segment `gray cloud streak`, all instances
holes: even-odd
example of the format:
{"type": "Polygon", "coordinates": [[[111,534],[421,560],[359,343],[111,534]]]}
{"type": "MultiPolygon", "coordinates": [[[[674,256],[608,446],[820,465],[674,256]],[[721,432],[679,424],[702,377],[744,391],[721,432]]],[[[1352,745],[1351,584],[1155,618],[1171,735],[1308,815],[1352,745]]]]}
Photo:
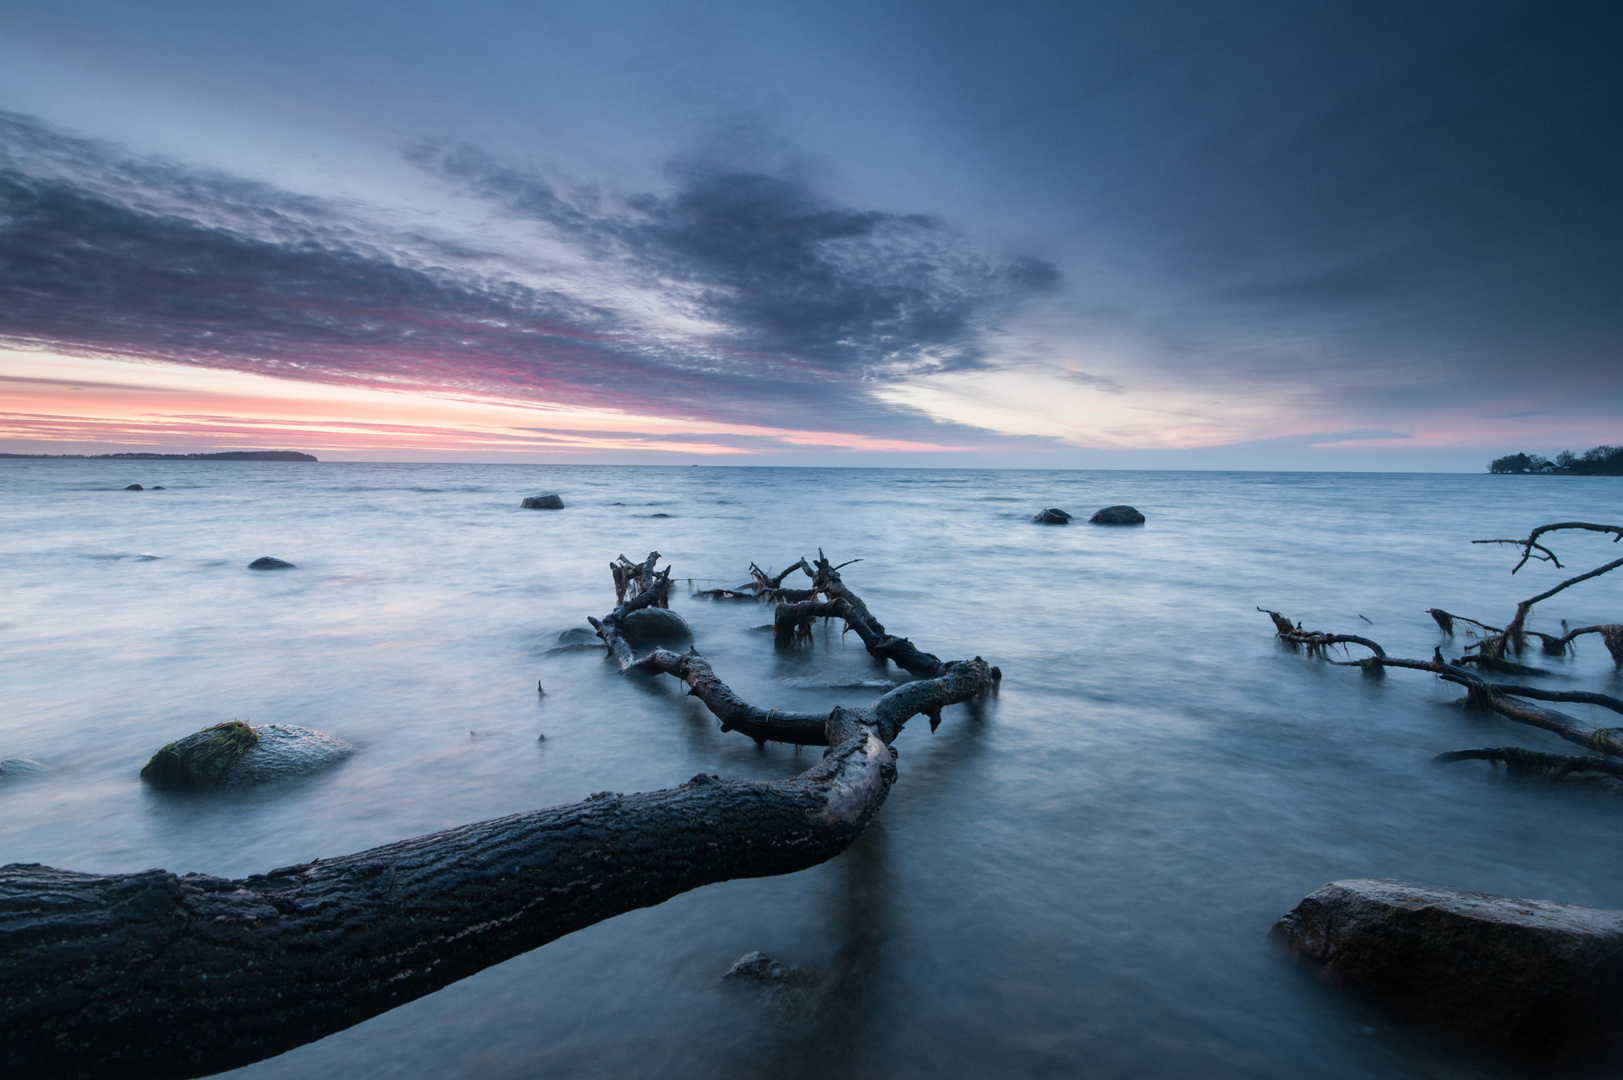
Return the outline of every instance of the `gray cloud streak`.
{"type": "Polygon", "coordinates": [[[66,137],[28,118],[0,113],[0,337],[17,342],[330,381],[419,386],[730,421],[863,432],[941,431],[922,417],[885,406],[867,393],[873,384],[920,371],[979,364],[983,330],[1020,300],[1053,287],[1057,273],[1040,261],[991,259],[930,218],[843,208],[791,177],[683,166],[669,194],[615,198],[576,192],[566,198],[539,180],[468,150],[416,158],[507,214],[534,220],[611,272],[720,328],[709,336],[653,334],[627,313],[559,289],[539,289],[487,270],[498,261],[469,244],[390,234],[354,208],[164,161],[132,158],[104,145],[66,137]]]}

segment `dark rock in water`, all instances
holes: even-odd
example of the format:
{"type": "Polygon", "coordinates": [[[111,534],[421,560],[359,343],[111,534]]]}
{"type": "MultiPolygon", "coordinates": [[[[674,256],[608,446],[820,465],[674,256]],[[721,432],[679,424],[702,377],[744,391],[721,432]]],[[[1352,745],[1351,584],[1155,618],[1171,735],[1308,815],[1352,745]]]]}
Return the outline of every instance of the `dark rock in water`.
{"type": "Polygon", "coordinates": [[[802,984],[813,981],[811,976],[802,969],[776,960],[759,951],[752,951],[740,957],[723,976],[724,980],[737,983],[756,983],[779,986],[802,984]]]}
{"type": "Polygon", "coordinates": [[[1356,879],[1330,883],[1313,893],[1277,922],[1270,934],[1298,957],[1314,961],[1333,977],[1372,995],[1400,1013],[1428,1024],[1501,1044],[1543,1048],[1572,1048],[1605,1040],[1623,1030],[1623,911],[1418,886],[1391,880],[1356,879]]]}
{"type": "Polygon", "coordinates": [[[584,644],[602,644],[602,640],[595,631],[588,627],[574,627],[562,631],[557,638],[558,643],[567,645],[584,644]]]}
{"type": "Polygon", "coordinates": [[[166,490],[166,488],[160,485],[161,486],[154,486],[148,490],[159,491],[166,490]]]}
{"type": "Polygon", "coordinates": [[[673,515],[663,512],[657,512],[648,516],[652,518],[669,518],[673,515]]]}
{"type": "Polygon", "coordinates": [[[122,561],[138,562],[161,561],[162,557],[154,554],[146,553],[139,553],[139,554],[123,557],[122,561]]]}
{"type": "Polygon", "coordinates": [[[137,483],[126,486],[123,490],[128,491],[140,491],[144,490],[143,486],[137,483]]]}
{"type": "Polygon", "coordinates": [[[1072,516],[1061,509],[1055,508],[1047,508],[1032,517],[1032,522],[1042,524],[1068,524],[1072,516]]]}
{"type": "Polygon", "coordinates": [[[634,646],[684,643],[692,640],[691,629],[682,617],[669,609],[648,607],[636,610],[625,616],[621,621],[620,626],[626,641],[634,646]]]}
{"type": "Polygon", "coordinates": [[[1137,525],[1146,523],[1144,515],[1135,508],[1127,505],[1117,505],[1100,509],[1090,519],[1090,523],[1106,525],[1137,525]]]}
{"type": "Polygon", "coordinates": [[[0,781],[4,781],[42,775],[52,771],[48,766],[34,760],[14,758],[10,759],[0,759],[0,781]]]}
{"type": "Polygon", "coordinates": [[[165,746],[152,757],[139,775],[156,787],[173,790],[191,790],[272,782],[304,775],[344,760],[354,751],[350,745],[331,736],[296,725],[270,724],[254,727],[236,720],[208,728],[165,746]]]}
{"type": "Polygon", "coordinates": [[[521,502],[521,508],[532,509],[564,509],[564,504],[560,496],[554,493],[526,496],[521,502]]]}
{"type": "Polygon", "coordinates": [[[265,556],[257,559],[249,564],[248,568],[254,570],[275,570],[296,568],[294,564],[269,556],[265,556]]]}

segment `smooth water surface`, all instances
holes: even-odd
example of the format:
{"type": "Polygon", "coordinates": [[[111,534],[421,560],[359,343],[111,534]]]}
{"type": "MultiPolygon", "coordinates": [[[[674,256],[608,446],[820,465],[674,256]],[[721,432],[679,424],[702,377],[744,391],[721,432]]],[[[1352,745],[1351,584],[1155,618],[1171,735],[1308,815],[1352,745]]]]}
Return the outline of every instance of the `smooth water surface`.
{"type": "MultiPolygon", "coordinates": [[[[1557,520],[1623,521],[1623,479],[1301,474],[823,470],[103,461],[0,462],[0,757],[37,758],[54,772],[0,784],[0,859],[90,871],[177,870],[236,876],[610,790],[670,787],[698,773],[780,778],[810,766],[815,754],[728,735],[671,680],[620,676],[599,650],[556,651],[557,635],[613,608],[609,560],[660,550],[683,582],[674,600],[719,674],[750,701],[797,710],[866,702],[903,677],[836,632],[797,652],[774,652],[765,606],[694,600],[689,589],[744,583],[751,560],[773,571],[823,547],[880,619],[943,658],[983,655],[1006,673],[996,699],[948,710],[937,734],[919,719],[898,739],[900,780],[868,834],[832,863],[790,877],[722,883],[587,929],[318,1043],[241,1071],[243,1077],[1142,1077],[1499,1075],[1516,1069],[1406,1031],[1280,959],[1265,937],[1277,916],[1329,879],[1370,875],[1603,906],[1623,906],[1622,797],[1609,787],[1509,779],[1481,763],[1431,764],[1447,748],[1510,744],[1566,752],[1553,736],[1449,707],[1457,692],[1417,671],[1372,678],[1284,650],[1258,604],[1323,629],[1369,634],[1397,655],[1427,656],[1441,640],[1427,606],[1497,622],[1563,573],[1537,563],[1510,577],[1511,550],[1468,543],[1557,520]],[[283,787],[182,799],[145,790],[137,771],[162,743],[228,718],[302,724],[350,740],[360,751],[332,772],[283,787]],[[754,948],[814,971],[821,991],[789,1003],[717,984],[734,958],[754,948]],[[1146,512],[1143,528],[1089,527],[1086,514],[1122,501],[1146,512]],[[558,490],[566,511],[521,511],[521,495],[558,490]],[[1028,523],[1046,505],[1083,515],[1067,528],[1028,523]],[[298,564],[293,571],[248,572],[267,553],[298,564]]],[[[1532,625],[1616,621],[1623,612],[1623,573],[1563,593],[1532,625]]],[[[1570,660],[1545,660],[1555,684],[1623,691],[1603,646],[1587,637],[1570,660]]],[[[1557,537],[1573,569],[1616,557],[1604,537],[1557,537]]],[[[1617,1059],[1565,1068],[1569,1075],[1615,1074],[1617,1059]]]]}

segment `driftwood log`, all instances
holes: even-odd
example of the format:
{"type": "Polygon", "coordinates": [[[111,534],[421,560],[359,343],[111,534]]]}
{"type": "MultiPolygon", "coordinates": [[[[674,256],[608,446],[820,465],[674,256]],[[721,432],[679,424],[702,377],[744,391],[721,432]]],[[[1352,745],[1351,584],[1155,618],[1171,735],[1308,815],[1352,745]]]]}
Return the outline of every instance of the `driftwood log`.
{"type": "MultiPolygon", "coordinates": [[[[1591,704],[1623,715],[1623,699],[1600,692],[1546,689],[1542,687],[1493,681],[1484,672],[1525,675],[1548,674],[1506,659],[1508,654],[1521,652],[1527,637],[1541,637],[1547,654],[1564,654],[1578,635],[1599,633],[1617,663],[1623,666],[1623,624],[1606,624],[1572,630],[1558,637],[1527,630],[1525,623],[1535,605],[1583,581],[1590,580],[1623,566],[1623,557],[1575,576],[1518,604],[1513,618],[1502,628],[1434,608],[1427,611],[1443,632],[1452,638],[1457,622],[1480,628],[1486,634],[1454,660],[1445,659],[1439,647],[1428,661],[1390,656],[1378,642],[1364,636],[1305,630],[1279,612],[1258,608],[1272,619],[1279,639],[1338,665],[1357,666],[1374,675],[1390,668],[1424,670],[1465,689],[1464,706],[1493,712],[1519,723],[1545,730],[1590,752],[1585,756],[1558,755],[1512,747],[1463,749],[1437,755],[1437,761],[1483,760],[1505,765],[1512,774],[1560,777],[1572,774],[1598,774],[1623,778],[1623,750],[1623,730],[1611,727],[1591,728],[1570,715],[1536,702],[1591,704]],[[1369,650],[1370,656],[1346,660],[1331,659],[1334,650],[1353,645],[1369,650]]],[[[1533,558],[1561,567],[1557,555],[1540,540],[1549,533],[1568,529],[1612,534],[1614,543],[1623,538],[1623,527],[1566,521],[1539,527],[1522,540],[1481,540],[1472,543],[1516,545],[1523,550],[1512,574],[1533,558]]]]}
{"type": "MultiPolygon", "coordinates": [[[[234,880],[161,870],[102,876],[29,864],[0,867],[0,1059],[7,1077],[196,1077],[253,1062],[321,1038],[588,925],[716,881],[791,873],[841,853],[866,827],[896,779],[894,741],[909,718],[973,699],[992,687],[998,671],[979,658],[940,664],[930,678],[901,685],[864,708],[835,708],[825,715],[778,712],[743,703],[696,653],[634,653],[618,632],[618,622],[636,608],[667,603],[671,570],[654,572],[654,555],[643,564],[614,563],[618,607],[596,625],[625,671],[667,672],[683,681],[730,728],[763,740],[829,747],[817,764],[791,780],[737,781],[701,775],[676,788],[630,795],[602,792],[579,803],[524,813],[234,880]]],[[[867,610],[846,591],[852,610],[867,610]]]]}

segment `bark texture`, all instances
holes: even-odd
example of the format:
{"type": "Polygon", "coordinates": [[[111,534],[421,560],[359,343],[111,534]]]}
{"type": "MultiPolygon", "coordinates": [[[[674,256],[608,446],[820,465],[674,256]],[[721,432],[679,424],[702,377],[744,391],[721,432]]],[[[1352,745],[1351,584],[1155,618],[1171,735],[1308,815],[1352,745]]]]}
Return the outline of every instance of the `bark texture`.
{"type": "Polygon", "coordinates": [[[676,788],[630,795],[601,792],[583,802],[477,823],[360,852],[232,880],[160,870],[118,875],[83,874],[31,864],[0,867],[0,1057],[13,1077],[195,1077],[250,1063],[323,1037],[583,927],[712,882],[793,872],[827,860],[845,849],[872,819],[896,777],[892,742],[910,717],[971,699],[992,685],[992,669],[980,658],[941,665],[935,677],[899,686],[863,709],[836,708],[824,717],[763,710],[740,700],[696,653],[634,653],[617,627],[627,613],[666,602],[670,570],[654,573],[651,558],[614,572],[617,591],[634,593],[596,626],[623,669],[676,675],[730,727],[753,737],[829,747],[819,762],[796,778],[779,781],[732,781],[701,775],[676,788]]]}

